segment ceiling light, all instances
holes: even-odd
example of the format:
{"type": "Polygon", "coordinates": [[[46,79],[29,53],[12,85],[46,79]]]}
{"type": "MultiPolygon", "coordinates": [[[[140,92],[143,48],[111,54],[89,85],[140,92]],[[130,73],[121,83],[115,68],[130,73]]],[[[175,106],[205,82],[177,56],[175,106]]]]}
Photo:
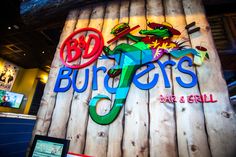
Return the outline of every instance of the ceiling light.
{"type": "Polygon", "coordinates": [[[15,29],[19,29],[19,26],[18,25],[14,25],[13,26],[15,29]]]}
{"type": "Polygon", "coordinates": [[[43,54],[46,52],[42,51],[42,55],[43,54]]]}
{"type": "Polygon", "coordinates": [[[23,55],[26,56],[25,52],[23,55]]]}
{"type": "Polygon", "coordinates": [[[8,29],[10,30],[11,28],[9,25],[8,29]]]}
{"type": "Polygon", "coordinates": [[[5,46],[7,47],[5,48],[7,48],[12,51],[16,53],[24,51],[15,45],[13,44],[9,44],[5,46]]]}
{"type": "Polygon", "coordinates": [[[44,67],[50,69],[50,67],[51,66],[47,65],[44,67]]]}

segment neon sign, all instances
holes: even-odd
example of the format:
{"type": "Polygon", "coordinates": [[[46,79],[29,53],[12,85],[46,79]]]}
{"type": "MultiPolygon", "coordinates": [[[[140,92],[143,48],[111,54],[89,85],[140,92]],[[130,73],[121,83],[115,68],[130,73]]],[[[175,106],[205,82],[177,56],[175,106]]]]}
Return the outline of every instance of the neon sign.
{"type": "MultiPolygon", "coordinates": [[[[101,54],[103,49],[105,55],[101,55],[101,59],[111,59],[115,60],[116,64],[108,70],[104,66],[98,67],[94,64],[93,68],[92,85],[92,90],[97,90],[97,72],[100,71],[107,73],[103,82],[106,89],[109,93],[116,94],[113,106],[112,107],[108,114],[102,116],[97,114],[96,107],[100,100],[105,99],[111,100],[105,95],[99,94],[91,99],[89,105],[89,113],[92,119],[98,124],[105,125],[112,123],[119,114],[126,100],[131,84],[132,82],[140,89],[145,90],[153,88],[157,83],[160,74],[156,73],[149,83],[146,84],[139,82],[139,78],[156,68],[153,63],[156,62],[161,71],[164,81],[165,87],[170,89],[170,83],[165,70],[166,66],[174,66],[177,64],[177,69],[182,73],[191,76],[191,82],[184,82],[180,77],[176,77],[175,80],[179,85],[185,88],[190,88],[196,86],[198,81],[196,74],[182,66],[183,62],[187,62],[188,66],[191,67],[195,64],[200,66],[207,57],[209,60],[207,49],[200,46],[196,47],[196,49],[188,48],[183,44],[186,42],[181,42],[173,41],[172,38],[180,36],[180,32],[172,27],[169,23],[164,23],[160,24],[156,23],[147,23],[151,30],[140,30],[139,33],[146,36],[133,36],[130,32],[140,27],[136,26],[132,28],[126,23],[121,23],[114,27],[111,32],[115,37],[107,42],[109,44],[125,37],[134,41],[135,43],[131,45],[126,43],[118,44],[112,51],[108,46],[104,46],[102,34],[94,28],[84,28],[76,31],[69,36],[64,42],[61,48],[60,57],[65,67],[60,68],[54,90],[56,92],[65,92],[72,87],[77,92],[82,93],[87,89],[89,77],[89,69],[85,69],[84,85],[79,89],[76,85],[76,80],[79,68],[84,68],[96,61],[101,54]],[[120,79],[118,87],[109,87],[108,82],[109,79],[117,76],[120,75],[120,79]],[[176,58],[181,58],[177,63],[171,59],[164,62],[158,61],[164,54],[168,54],[176,58]],[[87,62],[80,65],[77,61],[80,57],[87,59],[92,58],[87,62]],[[143,71],[136,74],[137,69],[145,65],[148,67],[143,71]],[[68,82],[66,86],[61,87],[61,81],[65,79],[68,82]],[[84,34],[90,32],[88,39],[86,42],[84,34]],[[185,56],[191,53],[194,57],[194,61],[189,57],[185,56]],[[92,50],[89,48],[92,44],[92,50]]],[[[191,97],[188,98],[190,102],[196,100],[191,97]]],[[[202,102],[207,99],[201,99],[202,102]]],[[[212,98],[210,102],[214,102],[212,98]]]]}

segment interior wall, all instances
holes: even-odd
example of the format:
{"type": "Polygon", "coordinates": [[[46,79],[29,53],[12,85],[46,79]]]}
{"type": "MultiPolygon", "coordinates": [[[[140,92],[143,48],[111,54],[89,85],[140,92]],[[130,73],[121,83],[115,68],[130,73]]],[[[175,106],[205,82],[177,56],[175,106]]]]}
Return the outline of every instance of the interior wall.
{"type": "Polygon", "coordinates": [[[28,114],[32,101],[35,91],[38,81],[40,80],[45,83],[46,83],[48,74],[45,72],[41,70],[36,68],[30,69],[25,69],[21,67],[19,67],[19,70],[16,79],[12,88],[11,92],[14,92],[24,94],[24,98],[21,105],[20,109],[16,109],[7,107],[1,107],[0,105],[0,112],[8,112],[15,113],[28,114]]]}

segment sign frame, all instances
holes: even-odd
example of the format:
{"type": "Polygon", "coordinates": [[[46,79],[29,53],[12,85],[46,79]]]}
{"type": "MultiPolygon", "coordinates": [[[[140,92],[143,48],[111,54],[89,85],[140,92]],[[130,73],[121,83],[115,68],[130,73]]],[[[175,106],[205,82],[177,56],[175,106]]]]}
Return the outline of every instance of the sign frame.
{"type": "Polygon", "coordinates": [[[70,141],[65,139],[62,139],[51,137],[39,135],[35,135],[35,137],[33,141],[32,148],[31,146],[30,152],[28,157],[33,157],[33,154],[35,150],[37,142],[40,140],[42,141],[55,143],[59,144],[63,144],[62,152],[61,153],[61,157],[65,157],[67,156],[68,148],[69,150],[69,145],[70,141]]]}

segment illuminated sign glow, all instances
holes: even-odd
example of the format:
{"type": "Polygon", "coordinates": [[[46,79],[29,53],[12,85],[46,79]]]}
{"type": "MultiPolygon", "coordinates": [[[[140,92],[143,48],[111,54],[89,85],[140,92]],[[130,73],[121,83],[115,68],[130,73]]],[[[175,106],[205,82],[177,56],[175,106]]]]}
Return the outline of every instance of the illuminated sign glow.
{"type": "MultiPolygon", "coordinates": [[[[190,48],[186,48],[185,42],[175,41],[172,39],[181,35],[181,33],[177,30],[173,28],[171,24],[165,22],[161,24],[155,23],[147,23],[151,30],[140,30],[139,33],[146,36],[133,36],[130,32],[140,27],[136,26],[132,28],[126,23],[120,23],[113,28],[111,32],[115,37],[107,42],[109,44],[114,42],[124,37],[133,40],[135,43],[131,45],[126,43],[118,44],[113,50],[104,45],[102,34],[94,28],[86,28],[80,29],[74,32],[66,39],[62,45],[60,53],[60,57],[65,67],[61,67],[59,71],[54,90],[54,92],[65,92],[73,87],[74,91],[81,93],[87,89],[89,77],[93,77],[92,78],[92,90],[97,90],[97,71],[103,71],[106,75],[103,82],[106,90],[112,94],[116,94],[113,106],[107,115],[98,115],[96,111],[97,103],[102,99],[106,99],[111,100],[105,95],[99,94],[91,99],[89,105],[89,113],[92,119],[98,124],[105,125],[112,123],[119,114],[126,100],[131,84],[133,82],[138,89],[147,90],[152,88],[157,84],[160,74],[156,73],[152,79],[146,84],[140,82],[139,78],[143,76],[155,68],[154,62],[156,62],[161,71],[164,81],[165,88],[170,88],[170,82],[165,70],[166,66],[176,66],[179,72],[188,75],[192,78],[191,82],[184,82],[180,75],[179,77],[173,78],[179,85],[185,88],[191,88],[197,85],[198,81],[196,74],[188,69],[184,68],[183,64],[185,61],[190,68],[194,65],[201,65],[206,58],[210,59],[207,52],[207,49],[201,46],[197,46],[196,49],[190,48]],[[92,67],[93,75],[89,76],[89,69],[85,69],[84,85],[80,89],[76,85],[76,81],[79,69],[84,68],[96,61],[101,54],[103,49],[105,55],[100,56],[101,59],[111,59],[115,60],[116,64],[108,70],[103,66],[98,67],[95,65],[92,67]],[[110,87],[108,84],[108,80],[117,76],[120,75],[120,80],[117,87],[110,87]],[[159,60],[165,53],[179,59],[177,63],[173,60],[161,61],[159,60]],[[147,65],[146,69],[136,74],[137,69],[145,65],[147,65]],[[91,59],[87,62],[82,64],[78,61],[81,57],[85,59],[91,59]],[[61,86],[61,80],[67,80],[67,85],[61,86]],[[187,56],[185,56],[190,54],[194,56],[194,60],[187,56]],[[87,36],[88,40],[86,41],[85,33],[87,36]]],[[[205,95],[195,96],[197,95],[191,95],[186,98],[180,98],[179,102],[183,103],[186,101],[190,103],[197,102],[204,102],[211,103],[216,102],[211,94],[209,98],[205,95]]],[[[160,100],[161,103],[168,102],[178,102],[174,96],[166,97],[161,95],[160,100]]]]}
{"type": "Polygon", "coordinates": [[[103,37],[101,33],[101,32],[94,28],[84,28],[78,30],[74,32],[69,36],[67,38],[63,43],[60,50],[60,58],[64,65],[73,69],[78,69],[83,68],[91,64],[98,59],[98,58],[102,52],[102,49],[104,45],[103,37]],[[81,64],[78,63],[74,65],[74,61],[78,61],[81,57],[85,59],[89,59],[90,57],[90,60],[85,63],[81,64]],[[88,39],[86,42],[85,38],[85,34],[83,34],[88,32],[93,32],[88,35],[88,39]],[[72,62],[73,64],[69,64],[72,62]],[[77,38],[75,37],[80,36],[77,38]]]}

